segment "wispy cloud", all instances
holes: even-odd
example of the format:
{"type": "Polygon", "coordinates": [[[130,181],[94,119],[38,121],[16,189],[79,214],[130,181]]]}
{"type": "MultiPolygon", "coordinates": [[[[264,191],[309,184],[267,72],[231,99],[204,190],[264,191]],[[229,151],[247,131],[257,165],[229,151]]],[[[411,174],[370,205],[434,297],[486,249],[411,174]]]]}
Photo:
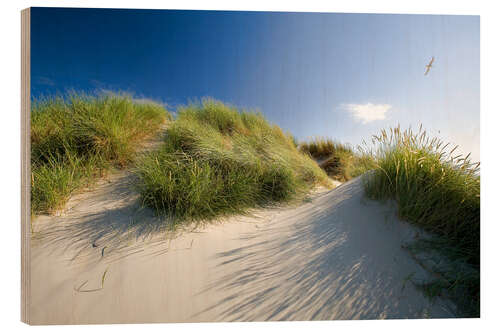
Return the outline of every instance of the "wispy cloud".
{"type": "Polygon", "coordinates": [[[89,83],[95,87],[99,88],[103,88],[105,85],[104,83],[96,79],[91,79],[90,78],[89,83]]]}
{"type": "Polygon", "coordinates": [[[366,124],[373,121],[382,120],[386,118],[386,113],[393,107],[388,104],[376,104],[369,103],[365,104],[343,104],[343,109],[347,110],[352,115],[355,120],[366,124]]]}
{"type": "Polygon", "coordinates": [[[41,85],[54,86],[55,84],[55,82],[51,79],[47,77],[44,77],[40,76],[36,78],[36,83],[41,85]]]}

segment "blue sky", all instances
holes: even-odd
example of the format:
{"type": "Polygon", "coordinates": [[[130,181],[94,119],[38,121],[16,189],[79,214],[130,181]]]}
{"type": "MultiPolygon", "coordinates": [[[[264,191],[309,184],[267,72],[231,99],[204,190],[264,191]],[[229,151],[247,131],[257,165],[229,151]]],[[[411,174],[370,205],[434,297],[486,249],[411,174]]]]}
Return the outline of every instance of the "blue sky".
{"type": "Polygon", "coordinates": [[[34,8],[32,12],[32,96],[48,95],[72,89],[90,91],[102,89],[131,91],[140,96],[159,100],[173,107],[208,96],[245,108],[258,108],[269,119],[302,140],[316,136],[326,136],[356,145],[381,129],[397,125],[418,127],[420,123],[431,133],[460,146],[462,152],[471,152],[474,160],[479,161],[479,16],[467,16],[301,13],[76,9],[34,8]],[[433,55],[436,59],[429,74],[424,76],[425,66],[433,55]]]}

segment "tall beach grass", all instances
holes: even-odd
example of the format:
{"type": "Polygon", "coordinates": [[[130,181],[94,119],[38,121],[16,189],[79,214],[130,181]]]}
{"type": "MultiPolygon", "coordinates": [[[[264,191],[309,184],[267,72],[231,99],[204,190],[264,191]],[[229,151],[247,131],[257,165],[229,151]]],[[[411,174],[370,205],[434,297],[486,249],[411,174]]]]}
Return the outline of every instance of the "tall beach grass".
{"type": "Polygon", "coordinates": [[[373,136],[373,147],[365,150],[365,154],[374,157],[375,169],[365,177],[365,189],[368,196],[375,199],[394,199],[397,203],[400,217],[438,236],[437,240],[427,241],[427,245],[435,245],[433,250],[437,250],[451,261],[466,264],[442,267],[439,273],[445,280],[428,286],[441,286],[459,302],[465,315],[475,316],[479,315],[479,275],[480,253],[480,186],[479,163],[472,163],[469,155],[463,156],[455,153],[457,147],[452,147],[437,138],[432,138],[420,127],[419,131],[405,130],[398,127],[387,130],[382,130],[380,134],[373,136]]]}
{"type": "Polygon", "coordinates": [[[329,138],[317,137],[309,141],[299,143],[299,149],[304,152],[310,154],[313,158],[318,159],[329,157],[329,156],[343,153],[353,155],[353,150],[349,145],[340,143],[329,138]]]}
{"type": "Polygon", "coordinates": [[[318,162],[320,167],[331,177],[336,180],[343,181],[347,181],[362,174],[373,167],[372,160],[370,156],[363,154],[357,154],[350,145],[337,142],[329,138],[316,138],[307,142],[303,142],[298,145],[300,150],[301,151],[308,154],[318,162]]]}
{"type": "Polygon", "coordinates": [[[72,92],[65,96],[49,97],[33,101],[31,113],[31,162],[32,168],[31,205],[33,214],[52,213],[62,207],[75,190],[89,184],[112,167],[122,168],[133,160],[135,151],[140,143],[157,130],[170,116],[162,105],[148,101],[134,100],[132,96],[124,94],[112,94],[90,95],[72,92]]]}
{"type": "Polygon", "coordinates": [[[297,149],[292,137],[283,133],[279,127],[268,123],[260,113],[242,110],[212,99],[206,99],[200,102],[179,108],[176,120],[168,129],[164,146],[158,151],[148,154],[138,162],[138,173],[140,180],[138,187],[145,204],[156,209],[159,213],[172,217],[175,224],[188,220],[193,221],[205,220],[232,213],[244,213],[249,208],[283,202],[296,198],[318,184],[329,185],[328,177],[310,157],[297,149]]]}

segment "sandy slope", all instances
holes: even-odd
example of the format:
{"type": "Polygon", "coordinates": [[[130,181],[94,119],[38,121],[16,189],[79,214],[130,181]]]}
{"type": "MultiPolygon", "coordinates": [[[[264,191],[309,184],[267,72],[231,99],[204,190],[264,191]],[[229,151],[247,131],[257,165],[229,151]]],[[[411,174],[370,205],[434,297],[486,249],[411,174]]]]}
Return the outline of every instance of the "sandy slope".
{"type": "Polygon", "coordinates": [[[255,211],[254,217],[237,217],[168,239],[150,210],[139,208],[137,195],[130,192],[128,184],[134,178],[129,174],[123,173],[91,192],[73,198],[66,213],[58,217],[40,217],[36,220],[32,254],[31,323],[38,324],[112,323],[283,320],[407,318],[452,317],[451,306],[440,299],[432,303],[408,281],[426,278],[426,273],[399,245],[412,238],[415,231],[408,225],[397,220],[394,208],[364,199],[360,180],[356,179],[328,192],[318,193],[299,206],[255,211]]]}

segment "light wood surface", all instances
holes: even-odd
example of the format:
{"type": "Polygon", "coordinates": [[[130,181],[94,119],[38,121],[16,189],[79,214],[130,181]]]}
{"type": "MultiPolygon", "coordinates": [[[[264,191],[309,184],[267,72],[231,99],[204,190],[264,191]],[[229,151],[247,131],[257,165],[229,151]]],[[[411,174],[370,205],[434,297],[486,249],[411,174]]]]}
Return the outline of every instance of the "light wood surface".
{"type": "Polygon", "coordinates": [[[26,323],[30,322],[29,310],[30,290],[30,282],[31,278],[30,269],[30,222],[31,218],[30,207],[30,182],[31,176],[30,153],[30,7],[21,11],[21,320],[26,323]]]}

